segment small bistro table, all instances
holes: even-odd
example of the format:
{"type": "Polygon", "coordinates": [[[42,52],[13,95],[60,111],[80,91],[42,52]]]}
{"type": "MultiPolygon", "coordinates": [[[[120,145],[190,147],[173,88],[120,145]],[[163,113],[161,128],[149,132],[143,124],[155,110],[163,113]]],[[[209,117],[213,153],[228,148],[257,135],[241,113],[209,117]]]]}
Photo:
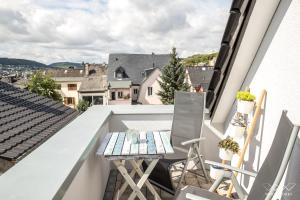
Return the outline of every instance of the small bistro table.
{"type": "Polygon", "coordinates": [[[123,193],[129,185],[133,191],[128,199],[133,200],[136,196],[140,199],[147,200],[141,191],[142,186],[145,184],[146,186],[154,196],[156,199],[160,200],[161,199],[153,187],[148,180],[147,180],[152,171],[159,160],[165,157],[165,155],[174,153],[173,147],[170,142],[170,131],[138,131],[136,135],[129,132],[118,132],[108,133],[105,137],[97,151],[97,155],[103,156],[107,159],[112,161],[116,166],[122,176],[124,177],[125,181],[118,191],[118,194],[115,195],[115,199],[118,199],[123,193]],[[151,162],[145,172],[140,169],[141,165],[144,160],[148,160],[151,162]],[[129,161],[132,166],[132,171],[129,173],[125,167],[125,161],[129,161]],[[141,177],[137,183],[134,182],[133,178],[136,173],[141,177]]]}

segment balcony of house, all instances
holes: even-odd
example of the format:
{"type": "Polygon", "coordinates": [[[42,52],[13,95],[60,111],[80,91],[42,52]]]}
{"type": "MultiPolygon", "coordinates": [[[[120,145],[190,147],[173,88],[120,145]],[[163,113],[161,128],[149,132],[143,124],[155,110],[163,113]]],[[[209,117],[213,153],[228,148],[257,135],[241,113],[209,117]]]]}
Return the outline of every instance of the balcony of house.
{"type": "MultiPolygon", "coordinates": [[[[115,105],[113,106],[92,106],[87,111],[82,114],[22,160],[0,177],[0,199],[29,199],[33,200],[48,199],[111,199],[119,179],[116,169],[112,163],[104,158],[96,155],[96,152],[102,140],[108,132],[125,131],[129,129],[142,130],[171,130],[174,106],[156,105],[115,105]]],[[[204,127],[204,136],[210,145],[202,146],[201,150],[205,157],[213,160],[217,160],[217,153],[210,148],[214,145],[217,146],[220,136],[216,131],[212,132],[206,124],[204,127]]],[[[177,137],[174,142],[179,142],[184,140],[184,138],[177,137]]],[[[181,154],[175,151],[175,154],[171,157],[176,157],[181,154]]],[[[162,194],[160,190],[158,194],[169,196],[166,194],[162,194]]],[[[146,197],[151,199],[151,194],[146,197]]]]}

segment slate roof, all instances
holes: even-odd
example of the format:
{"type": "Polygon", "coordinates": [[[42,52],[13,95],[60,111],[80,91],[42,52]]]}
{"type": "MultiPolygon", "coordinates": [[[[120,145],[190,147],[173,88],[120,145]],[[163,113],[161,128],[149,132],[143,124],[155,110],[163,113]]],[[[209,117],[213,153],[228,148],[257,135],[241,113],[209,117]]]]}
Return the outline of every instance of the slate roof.
{"type": "Polygon", "coordinates": [[[78,115],[78,112],[66,106],[61,103],[42,96],[39,96],[26,90],[20,89],[6,83],[0,81],[0,158],[11,161],[15,161],[25,156],[54,134],[78,115]]]}
{"type": "Polygon", "coordinates": [[[195,87],[199,86],[200,84],[204,89],[204,91],[207,91],[210,81],[214,72],[213,68],[212,67],[208,67],[202,66],[200,67],[188,67],[186,68],[188,72],[191,82],[192,86],[195,87]]]}
{"type": "Polygon", "coordinates": [[[162,68],[169,63],[170,59],[170,55],[168,54],[110,54],[109,56],[108,67],[108,81],[117,81],[117,80],[114,76],[114,72],[118,67],[122,67],[124,70],[125,68],[126,74],[130,77],[122,80],[132,81],[132,84],[141,84],[145,76],[146,71],[152,68],[162,68]]]}

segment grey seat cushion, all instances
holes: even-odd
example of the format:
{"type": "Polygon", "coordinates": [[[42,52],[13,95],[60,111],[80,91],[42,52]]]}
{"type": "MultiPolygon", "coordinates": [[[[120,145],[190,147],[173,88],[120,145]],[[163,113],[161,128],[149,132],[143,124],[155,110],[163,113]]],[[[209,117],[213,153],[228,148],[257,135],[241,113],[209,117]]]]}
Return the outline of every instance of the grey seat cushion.
{"type": "Polygon", "coordinates": [[[190,200],[193,198],[187,198],[192,195],[187,195],[190,194],[199,196],[199,200],[201,199],[202,200],[230,200],[232,199],[222,196],[221,196],[215,193],[211,192],[210,192],[207,190],[202,189],[197,187],[191,186],[187,186],[181,190],[179,194],[176,198],[178,200],[190,200]]]}

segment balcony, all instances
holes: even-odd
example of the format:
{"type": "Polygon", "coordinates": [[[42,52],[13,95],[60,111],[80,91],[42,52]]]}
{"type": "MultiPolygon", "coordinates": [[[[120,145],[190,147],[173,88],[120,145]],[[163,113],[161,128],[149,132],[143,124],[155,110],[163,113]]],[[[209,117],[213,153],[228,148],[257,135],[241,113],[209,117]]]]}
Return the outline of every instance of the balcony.
{"type": "MultiPolygon", "coordinates": [[[[120,131],[124,131],[128,129],[149,130],[170,130],[172,122],[173,110],[173,106],[155,105],[118,105],[113,106],[94,106],[90,108],[65,127],[0,177],[0,199],[29,199],[33,200],[48,199],[103,199],[105,195],[108,200],[109,194],[105,192],[110,173],[114,173],[114,167],[110,162],[96,155],[96,151],[102,139],[107,132],[120,131]]],[[[207,145],[202,146],[202,151],[206,158],[213,160],[217,160],[217,153],[209,149],[213,145],[217,145],[220,135],[215,131],[211,131],[209,126],[205,124],[204,131],[204,136],[207,140],[207,145]]],[[[182,141],[182,138],[175,138],[175,140],[182,141]]],[[[174,157],[179,156],[179,153],[175,153],[174,157]]]]}

